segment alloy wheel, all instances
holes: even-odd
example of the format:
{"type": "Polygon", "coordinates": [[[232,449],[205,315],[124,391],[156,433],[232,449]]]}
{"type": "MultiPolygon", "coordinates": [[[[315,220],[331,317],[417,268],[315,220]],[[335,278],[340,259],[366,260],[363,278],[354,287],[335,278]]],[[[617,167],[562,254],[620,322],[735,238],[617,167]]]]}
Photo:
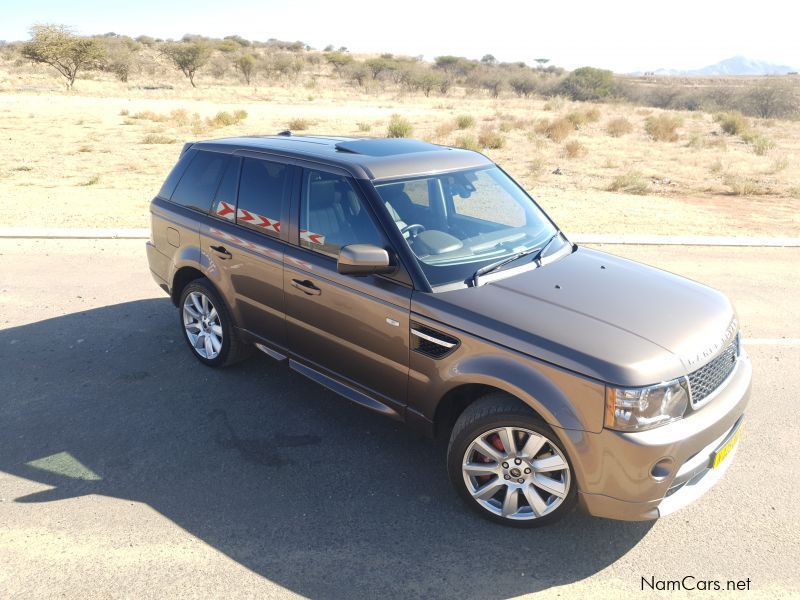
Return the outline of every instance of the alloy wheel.
{"type": "Polygon", "coordinates": [[[556,444],[544,435],[528,429],[516,427],[502,427],[489,430],[476,437],[467,448],[462,461],[462,475],[468,491],[477,503],[492,514],[514,520],[531,520],[550,514],[562,504],[569,493],[571,482],[571,474],[567,460],[556,444]]]}

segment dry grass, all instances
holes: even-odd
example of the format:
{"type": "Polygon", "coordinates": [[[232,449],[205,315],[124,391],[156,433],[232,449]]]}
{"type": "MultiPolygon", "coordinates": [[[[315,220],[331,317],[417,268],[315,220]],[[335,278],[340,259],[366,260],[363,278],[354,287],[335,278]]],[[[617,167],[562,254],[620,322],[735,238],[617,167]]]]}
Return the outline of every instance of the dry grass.
{"type": "Polygon", "coordinates": [[[543,135],[557,143],[561,142],[569,136],[575,129],[574,124],[566,118],[558,118],[551,120],[541,120],[536,124],[535,129],[536,133],[543,135]]]}
{"type": "Polygon", "coordinates": [[[613,137],[620,137],[633,131],[633,126],[627,118],[623,117],[617,117],[610,120],[606,125],[606,132],[613,137]]]}
{"type": "Polygon", "coordinates": [[[307,130],[311,127],[312,123],[311,121],[305,118],[294,118],[289,120],[287,124],[289,131],[303,131],[307,130]]]}
{"type": "Polygon", "coordinates": [[[769,188],[762,184],[758,179],[734,174],[727,174],[723,177],[723,181],[733,195],[742,196],[752,196],[770,194],[769,188]]]}
{"type": "Polygon", "coordinates": [[[481,151],[483,148],[479,143],[473,136],[469,135],[463,135],[456,138],[454,145],[456,147],[468,150],[477,151],[481,151]]]}
{"type": "Polygon", "coordinates": [[[614,178],[606,189],[609,191],[620,192],[639,195],[647,194],[650,189],[649,183],[639,171],[629,171],[614,178]]]}
{"type": "Polygon", "coordinates": [[[479,146],[483,148],[494,149],[501,149],[505,144],[505,137],[499,132],[487,127],[480,132],[478,139],[479,146]]]}
{"type": "Polygon", "coordinates": [[[563,154],[567,158],[577,158],[582,157],[587,155],[588,151],[585,146],[576,140],[572,140],[567,142],[564,146],[563,154]]]}
{"type": "Polygon", "coordinates": [[[466,114],[462,114],[457,116],[455,120],[456,127],[461,130],[468,129],[474,127],[476,122],[474,116],[466,114]]]}
{"type": "Polygon", "coordinates": [[[147,134],[142,138],[141,143],[144,144],[170,144],[178,142],[176,139],[163,135],[159,134],[147,134]]]}
{"type": "MultiPolygon", "coordinates": [[[[306,77],[247,86],[232,82],[200,85],[196,90],[171,71],[152,76],[164,88],[143,90],[135,82],[126,86],[103,74],[94,74],[71,93],[63,93],[61,82],[43,70],[18,67],[4,63],[0,55],[0,119],[6,135],[0,137],[0,194],[7,198],[24,197],[27,206],[41,215],[43,227],[147,227],[148,201],[157,192],[184,141],[252,134],[274,134],[298,116],[314,123],[312,129],[340,135],[386,135],[393,114],[400,114],[409,127],[400,133],[483,151],[525,185],[564,230],[574,231],[710,234],[731,228],[743,235],[800,235],[800,160],[800,121],[750,119],[750,132],[763,138],[724,134],[711,113],[642,109],[626,104],[584,104],[558,99],[517,98],[507,91],[494,100],[488,93],[469,91],[456,84],[444,98],[436,91],[429,96],[376,86],[358,88],[322,71],[310,93],[306,77]],[[678,143],[654,143],[645,130],[646,117],[671,114],[687,122],[678,143]],[[65,149],[55,166],[50,159],[55,128],[65,149]],[[607,125],[618,120],[629,123],[632,131],[613,136],[607,125]],[[484,128],[504,141],[499,145],[478,139],[484,128]],[[734,195],[734,190],[753,192],[761,193],[756,211],[749,195],[734,195]],[[475,124],[459,130],[459,116],[473,117],[475,124]],[[91,185],[81,186],[96,172],[103,178],[91,185]],[[235,111],[245,109],[249,115],[236,123],[235,111]],[[597,189],[614,188],[601,194],[605,201],[597,202],[597,189]],[[233,118],[216,119],[221,111],[233,118]],[[566,117],[571,114],[581,133],[566,117]],[[639,171],[638,179],[627,174],[639,171]]],[[[11,203],[0,203],[0,221],[9,226],[26,225],[11,203]]]]}
{"type": "Polygon", "coordinates": [[[660,115],[647,117],[645,121],[645,131],[654,141],[674,142],[678,140],[678,136],[677,129],[682,125],[682,119],[678,116],[667,114],[660,114],[660,115]]]}

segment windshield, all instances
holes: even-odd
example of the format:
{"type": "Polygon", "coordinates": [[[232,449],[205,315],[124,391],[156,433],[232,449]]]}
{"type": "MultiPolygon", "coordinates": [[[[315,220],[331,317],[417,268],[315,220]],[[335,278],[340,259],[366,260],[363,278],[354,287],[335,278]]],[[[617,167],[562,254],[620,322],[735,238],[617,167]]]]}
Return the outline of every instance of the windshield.
{"type": "Polygon", "coordinates": [[[488,167],[382,183],[375,186],[385,204],[387,210],[421,264],[431,284],[435,286],[471,279],[477,268],[543,245],[556,233],[557,229],[526,193],[498,167],[488,167]]]}

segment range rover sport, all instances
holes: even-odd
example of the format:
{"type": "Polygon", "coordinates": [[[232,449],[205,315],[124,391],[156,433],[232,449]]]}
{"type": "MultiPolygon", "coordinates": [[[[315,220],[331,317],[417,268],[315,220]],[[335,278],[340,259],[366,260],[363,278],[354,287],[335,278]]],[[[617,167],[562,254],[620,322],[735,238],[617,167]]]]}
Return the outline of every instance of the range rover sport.
{"type": "Polygon", "coordinates": [[[687,505],[716,483],[733,460],[750,391],[751,365],[740,344],[737,315],[725,295],[669,273],[573,244],[520,186],[483,154],[411,140],[300,136],[277,134],[188,143],[151,205],[152,234],[146,250],[152,275],[177,307],[182,335],[197,360],[213,368],[241,361],[255,348],[352,401],[431,435],[449,438],[447,469],[458,494],[484,517],[506,524],[527,527],[553,522],[578,504],[592,515],[625,520],[655,519],[687,505]]]}

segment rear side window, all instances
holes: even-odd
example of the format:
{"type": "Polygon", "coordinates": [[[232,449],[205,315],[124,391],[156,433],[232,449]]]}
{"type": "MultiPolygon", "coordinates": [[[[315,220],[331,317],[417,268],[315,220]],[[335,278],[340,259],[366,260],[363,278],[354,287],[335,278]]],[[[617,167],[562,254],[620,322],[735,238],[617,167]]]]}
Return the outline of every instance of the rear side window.
{"type": "Polygon", "coordinates": [[[275,236],[279,235],[281,226],[280,222],[284,199],[288,192],[290,177],[290,170],[288,165],[258,159],[246,158],[243,161],[239,186],[236,222],[241,225],[275,236]]]}
{"type": "Polygon", "coordinates": [[[204,212],[208,211],[223,172],[229,161],[229,155],[204,151],[198,151],[196,156],[192,160],[181,179],[172,195],[171,200],[180,205],[200,210],[204,212]]]}

